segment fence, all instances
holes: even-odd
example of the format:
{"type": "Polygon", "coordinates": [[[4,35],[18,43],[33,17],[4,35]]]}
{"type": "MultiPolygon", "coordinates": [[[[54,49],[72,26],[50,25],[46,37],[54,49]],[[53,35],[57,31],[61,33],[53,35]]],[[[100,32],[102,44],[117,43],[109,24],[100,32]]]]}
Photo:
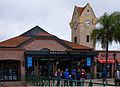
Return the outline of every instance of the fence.
{"type": "MultiPolygon", "coordinates": [[[[87,86],[91,86],[96,85],[105,86],[105,84],[101,83],[95,83],[91,81],[93,80],[85,81],[84,82],[80,80],[79,81],[77,80],[70,80],[57,78],[49,77],[44,77],[40,76],[40,77],[33,75],[26,75],[26,81],[30,83],[32,84],[30,85],[39,86],[83,86],[83,85],[87,86]]],[[[113,86],[115,85],[106,84],[109,86],[113,86]]]]}

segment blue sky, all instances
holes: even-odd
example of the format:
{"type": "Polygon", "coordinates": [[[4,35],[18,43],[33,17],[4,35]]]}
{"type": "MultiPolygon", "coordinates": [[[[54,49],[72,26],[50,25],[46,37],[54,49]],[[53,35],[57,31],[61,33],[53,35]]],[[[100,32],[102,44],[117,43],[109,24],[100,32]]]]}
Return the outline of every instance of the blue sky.
{"type": "MultiPolygon", "coordinates": [[[[55,35],[62,39],[68,40],[71,41],[71,30],[69,24],[70,21],[72,16],[73,10],[75,5],[80,6],[84,6],[89,2],[93,9],[97,17],[99,17],[103,15],[103,13],[108,12],[106,13],[111,13],[115,11],[120,11],[120,4],[118,1],[112,0],[0,0],[0,41],[6,40],[6,39],[14,37],[19,35],[37,25],[44,29],[50,33],[55,35]]],[[[114,49],[119,49],[120,47],[114,43],[113,44],[109,49],[116,50],[114,49]]],[[[97,49],[101,49],[100,46],[100,44],[98,44],[96,45],[97,49]]]]}

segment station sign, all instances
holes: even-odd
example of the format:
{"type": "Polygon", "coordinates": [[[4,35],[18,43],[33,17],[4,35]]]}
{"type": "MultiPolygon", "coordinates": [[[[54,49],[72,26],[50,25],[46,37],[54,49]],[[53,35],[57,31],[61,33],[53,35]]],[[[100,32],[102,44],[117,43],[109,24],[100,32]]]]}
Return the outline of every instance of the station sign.
{"type": "Polygon", "coordinates": [[[33,66],[32,61],[32,57],[31,56],[27,56],[27,64],[28,68],[33,66]]]}
{"type": "Polygon", "coordinates": [[[87,66],[91,66],[91,58],[89,57],[87,57],[86,61],[87,59],[86,63],[87,61],[87,66]]]}
{"type": "Polygon", "coordinates": [[[67,54],[67,52],[63,51],[50,51],[50,54],[67,54]]]}

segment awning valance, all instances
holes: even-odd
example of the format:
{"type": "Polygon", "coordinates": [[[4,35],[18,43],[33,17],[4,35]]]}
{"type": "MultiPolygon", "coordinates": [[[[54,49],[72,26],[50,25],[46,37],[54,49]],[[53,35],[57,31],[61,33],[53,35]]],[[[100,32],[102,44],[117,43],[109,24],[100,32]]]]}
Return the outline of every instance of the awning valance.
{"type": "MultiPolygon", "coordinates": [[[[97,58],[100,63],[106,63],[106,58],[97,58]]],[[[115,62],[114,58],[108,58],[108,63],[111,64],[109,63],[114,63],[115,62]]],[[[120,63],[120,59],[116,59],[116,63],[120,63]]]]}
{"type": "MultiPolygon", "coordinates": [[[[104,58],[105,59],[101,58],[98,58],[98,61],[101,63],[106,63],[106,59],[104,58]]],[[[108,57],[108,63],[114,63],[114,59],[109,59],[108,57]]]]}

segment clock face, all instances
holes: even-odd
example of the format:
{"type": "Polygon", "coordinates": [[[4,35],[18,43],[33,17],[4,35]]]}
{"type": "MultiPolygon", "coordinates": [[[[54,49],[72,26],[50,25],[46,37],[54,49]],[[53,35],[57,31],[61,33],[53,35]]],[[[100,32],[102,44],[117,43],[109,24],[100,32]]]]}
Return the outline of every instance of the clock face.
{"type": "Polygon", "coordinates": [[[91,21],[90,20],[86,20],[84,24],[86,25],[84,26],[88,28],[91,24],[91,21]]]}

